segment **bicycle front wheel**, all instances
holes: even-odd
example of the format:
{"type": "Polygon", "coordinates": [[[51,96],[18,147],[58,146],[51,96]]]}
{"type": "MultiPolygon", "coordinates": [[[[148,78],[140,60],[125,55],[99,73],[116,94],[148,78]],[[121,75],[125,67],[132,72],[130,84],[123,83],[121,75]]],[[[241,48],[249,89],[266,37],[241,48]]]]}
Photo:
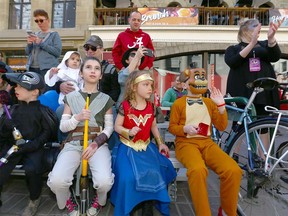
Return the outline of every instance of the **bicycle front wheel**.
{"type": "MultiPolygon", "coordinates": [[[[265,161],[265,157],[259,143],[262,143],[267,152],[274,131],[276,126],[276,119],[262,119],[249,124],[248,129],[248,134],[244,133],[246,129],[242,128],[232,141],[227,151],[230,156],[234,158],[243,171],[243,175],[240,188],[238,204],[238,211],[243,213],[248,216],[261,215],[274,216],[286,216],[288,211],[288,184],[282,180],[284,175],[287,175],[287,168],[283,168],[278,163],[274,170],[270,173],[264,170],[265,161]],[[248,151],[247,139],[250,141],[251,151],[248,151]]],[[[279,152],[277,152],[282,143],[286,142],[288,139],[288,123],[281,120],[278,129],[277,127],[277,132],[270,157],[274,157],[270,159],[268,167],[271,169],[277,162],[277,155],[279,158],[279,152]]]]}

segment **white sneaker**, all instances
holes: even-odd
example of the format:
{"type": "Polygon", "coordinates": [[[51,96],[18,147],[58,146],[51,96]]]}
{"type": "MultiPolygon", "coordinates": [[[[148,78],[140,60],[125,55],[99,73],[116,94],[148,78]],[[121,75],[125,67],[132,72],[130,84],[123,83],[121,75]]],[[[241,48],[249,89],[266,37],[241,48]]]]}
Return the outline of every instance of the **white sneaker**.
{"type": "Polygon", "coordinates": [[[102,208],[102,207],[98,202],[98,197],[96,194],[95,197],[93,199],[90,207],[86,212],[88,216],[97,216],[100,212],[102,208]]]}

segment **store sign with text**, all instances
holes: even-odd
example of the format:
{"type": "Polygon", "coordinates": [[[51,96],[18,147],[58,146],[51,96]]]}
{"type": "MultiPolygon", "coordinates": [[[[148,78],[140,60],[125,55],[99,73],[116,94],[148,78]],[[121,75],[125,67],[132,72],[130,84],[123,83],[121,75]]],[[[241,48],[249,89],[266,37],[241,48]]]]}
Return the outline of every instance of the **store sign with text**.
{"type": "Polygon", "coordinates": [[[138,10],[142,15],[142,25],[198,25],[199,19],[198,9],[196,8],[176,8],[178,7],[172,8],[167,7],[165,8],[138,8],[138,10]]]}
{"type": "Polygon", "coordinates": [[[269,9],[269,18],[270,22],[274,22],[275,23],[283,19],[284,19],[284,21],[281,26],[282,27],[288,27],[288,9],[269,9]]]}

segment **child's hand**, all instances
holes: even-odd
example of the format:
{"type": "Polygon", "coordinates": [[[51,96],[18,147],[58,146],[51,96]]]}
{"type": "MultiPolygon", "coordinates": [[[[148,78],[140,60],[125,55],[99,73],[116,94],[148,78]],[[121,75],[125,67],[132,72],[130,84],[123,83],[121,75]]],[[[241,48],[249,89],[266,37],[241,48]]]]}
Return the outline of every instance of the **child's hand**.
{"type": "Polygon", "coordinates": [[[135,126],[134,128],[133,126],[133,128],[129,130],[129,136],[134,137],[140,130],[141,132],[141,128],[135,126]]]}
{"type": "Polygon", "coordinates": [[[57,74],[60,69],[56,67],[52,67],[50,70],[51,73],[53,74],[57,74]]]}
{"type": "Polygon", "coordinates": [[[168,146],[167,146],[164,144],[160,144],[159,147],[159,152],[162,153],[160,154],[165,153],[166,158],[167,157],[170,157],[169,150],[168,146]]]}
{"type": "Polygon", "coordinates": [[[98,146],[96,142],[94,141],[90,144],[89,145],[85,150],[84,150],[82,154],[82,158],[85,160],[87,160],[92,157],[98,148],[98,146]]]}
{"type": "Polygon", "coordinates": [[[214,86],[210,91],[211,93],[210,97],[215,104],[218,105],[224,104],[225,102],[224,98],[222,94],[218,88],[217,90],[214,86]]]}
{"type": "Polygon", "coordinates": [[[88,119],[88,120],[90,119],[91,111],[86,109],[82,109],[82,110],[79,114],[75,115],[75,119],[78,121],[84,121],[88,119]]]}
{"type": "Polygon", "coordinates": [[[198,128],[192,125],[187,125],[182,129],[184,129],[184,133],[188,134],[188,135],[192,136],[197,134],[198,128]]]}

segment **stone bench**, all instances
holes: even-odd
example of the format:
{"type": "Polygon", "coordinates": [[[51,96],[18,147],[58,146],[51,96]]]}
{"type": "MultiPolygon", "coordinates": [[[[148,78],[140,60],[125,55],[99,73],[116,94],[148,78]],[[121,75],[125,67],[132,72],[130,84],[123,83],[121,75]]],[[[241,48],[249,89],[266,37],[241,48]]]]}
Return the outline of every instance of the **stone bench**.
{"type": "Polygon", "coordinates": [[[169,184],[168,188],[168,192],[171,200],[172,201],[176,202],[177,198],[177,181],[187,181],[186,170],[182,164],[176,159],[175,155],[175,151],[171,151],[170,149],[170,155],[169,159],[172,163],[177,173],[177,177],[176,178],[173,182],[169,184]]]}

